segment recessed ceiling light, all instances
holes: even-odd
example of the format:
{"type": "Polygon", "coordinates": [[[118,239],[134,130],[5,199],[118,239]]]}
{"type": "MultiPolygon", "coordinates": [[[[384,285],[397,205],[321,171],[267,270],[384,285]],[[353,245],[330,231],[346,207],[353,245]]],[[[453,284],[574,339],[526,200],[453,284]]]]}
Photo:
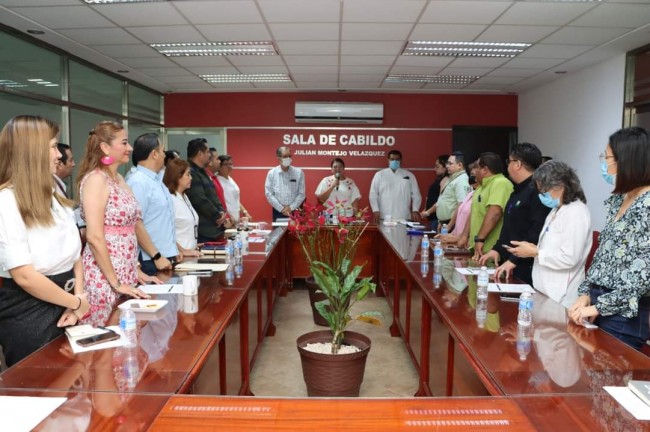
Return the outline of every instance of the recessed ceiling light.
{"type": "Polygon", "coordinates": [[[207,56],[230,55],[278,55],[271,41],[244,41],[242,42],[219,42],[197,43],[162,43],[150,44],[150,46],[166,56],[172,57],[179,56],[207,56]]]}
{"type": "Polygon", "coordinates": [[[514,57],[532,45],[525,43],[493,42],[475,42],[453,41],[409,41],[403,51],[401,55],[430,56],[471,57],[514,57]]]}
{"type": "Polygon", "coordinates": [[[34,35],[41,35],[45,34],[45,32],[41,30],[30,29],[25,31],[28,33],[34,35]]]}
{"type": "Polygon", "coordinates": [[[27,79],[28,82],[40,82],[44,80],[41,79],[27,79]]]}
{"type": "Polygon", "coordinates": [[[404,82],[436,83],[441,84],[469,84],[482,77],[481,76],[463,75],[437,75],[415,74],[394,74],[386,77],[385,82],[397,83],[404,82]]]}
{"type": "Polygon", "coordinates": [[[217,74],[199,75],[200,78],[210,83],[235,83],[268,82],[291,82],[291,79],[288,74],[283,74],[279,73],[277,74],[217,74]]]}
{"type": "Polygon", "coordinates": [[[124,3],[128,3],[149,2],[157,2],[170,1],[168,0],[81,0],[84,2],[88,4],[105,4],[124,3]]]}
{"type": "Polygon", "coordinates": [[[0,86],[1,86],[9,88],[17,88],[28,87],[28,85],[26,84],[19,83],[12,80],[4,80],[0,79],[0,86]]]}

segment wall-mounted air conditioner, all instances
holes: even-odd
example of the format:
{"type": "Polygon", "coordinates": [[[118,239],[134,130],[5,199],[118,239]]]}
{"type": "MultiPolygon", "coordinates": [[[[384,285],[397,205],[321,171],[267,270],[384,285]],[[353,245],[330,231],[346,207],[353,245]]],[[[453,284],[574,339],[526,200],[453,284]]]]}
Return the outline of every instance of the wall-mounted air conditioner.
{"type": "Polygon", "coordinates": [[[295,121],[298,123],[346,123],[369,124],[381,124],[383,121],[383,103],[335,102],[295,102],[295,121]]]}

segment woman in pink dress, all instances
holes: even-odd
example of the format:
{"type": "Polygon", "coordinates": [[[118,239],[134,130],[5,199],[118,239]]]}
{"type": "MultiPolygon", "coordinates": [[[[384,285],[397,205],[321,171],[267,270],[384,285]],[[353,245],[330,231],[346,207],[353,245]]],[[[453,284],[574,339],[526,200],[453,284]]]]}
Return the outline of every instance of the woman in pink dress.
{"type": "MultiPolygon", "coordinates": [[[[146,294],[135,286],[139,277],[137,264],[138,260],[138,244],[152,256],[156,256],[157,251],[145,230],[141,218],[141,212],[137,201],[121,175],[117,171],[119,166],[129,161],[132,148],[128,141],[126,132],[121,125],[113,122],[100,122],[90,133],[87,144],[86,153],[80,167],[78,184],[82,215],[87,225],[87,244],[82,256],[84,275],[91,310],[90,315],[84,322],[99,325],[105,325],[120,296],[125,295],[137,298],[149,298],[146,294]]],[[[160,269],[171,268],[170,263],[164,257],[156,262],[160,269]]],[[[151,282],[145,277],[141,277],[141,282],[151,282]]]]}

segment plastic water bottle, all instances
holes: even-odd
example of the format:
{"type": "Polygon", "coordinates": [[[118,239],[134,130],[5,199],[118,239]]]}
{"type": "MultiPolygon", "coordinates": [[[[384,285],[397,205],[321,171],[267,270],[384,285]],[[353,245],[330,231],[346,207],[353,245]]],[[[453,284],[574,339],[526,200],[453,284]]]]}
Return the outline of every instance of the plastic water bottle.
{"type": "Polygon", "coordinates": [[[225,260],[226,264],[230,264],[233,260],[234,256],[234,242],[230,239],[228,239],[226,245],[225,252],[226,250],[226,256],[225,260]]]}
{"type": "Polygon", "coordinates": [[[444,251],[440,240],[436,240],[435,242],[434,253],[434,265],[439,266],[441,266],[443,261],[444,255],[444,251]]]}
{"type": "Polygon", "coordinates": [[[487,269],[484,265],[480,270],[478,275],[477,282],[477,299],[488,299],[488,290],[489,278],[487,269]]]}
{"type": "Polygon", "coordinates": [[[524,325],[526,326],[519,325],[517,331],[517,339],[516,344],[517,352],[521,361],[525,361],[527,357],[531,350],[531,343],[532,327],[529,325],[524,325]]]}
{"type": "Polygon", "coordinates": [[[243,273],[243,261],[240,257],[239,259],[236,259],[235,262],[234,270],[236,278],[241,278],[243,273]]]}
{"type": "Polygon", "coordinates": [[[477,298],[476,309],[476,321],[479,328],[484,328],[487,318],[487,298],[477,298]]]}
{"type": "Polygon", "coordinates": [[[424,234],[422,238],[421,245],[421,256],[423,260],[428,260],[429,254],[430,243],[429,240],[428,235],[424,234]]]}
{"type": "Polygon", "coordinates": [[[440,234],[443,235],[449,234],[448,233],[448,229],[447,224],[443,224],[441,228],[440,234]]]}
{"type": "Polygon", "coordinates": [[[225,280],[226,286],[233,286],[234,284],[235,274],[234,267],[235,263],[230,263],[227,268],[225,274],[225,280]]]}
{"type": "Polygon", "coordinates": [[[338,219],[338,215],[336,211],[334,211],[331,216],[331,221],[332,225],[338,225],[339,221],[338,219]]]}
{"type": "Polygon", "coordinates": [[[442,281],[442,277],[441,273],[436,271],[433,276],[433,281],[435,289],[436,288],[440,288],[441,283],[442,281]]]}
{"type": "Polygon", "coordinates": [[[234,256],[235,260],[240,259],[242,258],[243,246],[243,244],[242,239],[240,235],[237,235],[235,240],[234,247],[234,256]]]}
{"type": "Polygon", "coordinates": [[[127,390],[131,391],[135,389],[139,380],[141,373],[138,361],[137,355],[137,351],[135,347],[130,347],[124,349],[124,360],[122,365],[123,369],[123,374],[126,384],[127,390]]]}
{"type": "Polygon", "coordinates": [[[125,308],[127,309],[122,309],[120,316],[119,325],[121,331],[124,335],[126,339],[126,343],[125,346],[129,347],[133,347],[137,346],[137,322],[135,314],[131,309],[125,308]]]}
{"type": "Polygon", "coordinates": [[[530,326],[532,323],[532,315],[533,299],[532,294],[528,292],[525,292],[520,295],[519,303],[519,307],[517,321],[520,326],[530,326]]]}
{"type": "Polygon", "coordinates": [[[421,262],[421,269],[420,267],[422,277],[425,278],[428,274],[430,269],[429,262],[428,260],[423,259],[421,262]]]}

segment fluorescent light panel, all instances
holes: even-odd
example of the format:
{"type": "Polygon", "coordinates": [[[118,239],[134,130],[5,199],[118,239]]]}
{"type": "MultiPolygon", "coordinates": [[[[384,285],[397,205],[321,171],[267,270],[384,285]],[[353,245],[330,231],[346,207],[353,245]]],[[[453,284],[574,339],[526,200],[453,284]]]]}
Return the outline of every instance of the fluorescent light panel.
{"type": "Polygon", "coordinates": [[[401,55],[428,56],[471,57],[514,57],[532,45],[525,43],[489,42],[440,41],[409,41],[403,51],[401,55]]]}
{"type": "Polygon", "coordinates": [[[88,4],[106,4],[125,3],[129,3],[150,2],[157,2],[170,1],[168,0],[81,0],[84,2],[88,4]]]}
{"type": "Polygon", "coordinates": [[[242,42],[219,42],[197,43],[173,43],[151,44],[149,45],[158,51],[162,54],[169,57],[186,56],[207,56],[230,55],[278,55],[271,41],[244,41],[242,42]]]}
{"type": "Polygon", "coordinates": [[[264,82],[291,82],[291,78],[286,74],[208,74],[206,75],[199,75],[200,78],[210,83],[241,83],[264,82]]]}
{"type": "Polygon", "coordinates": [[[443,84],[469,84],[482,77],[479,76],[463,75],[437,75],[415,74],[395,74],[387,76],[385,82],[395,83],[408,82],[432,83],[443,84]]]}

